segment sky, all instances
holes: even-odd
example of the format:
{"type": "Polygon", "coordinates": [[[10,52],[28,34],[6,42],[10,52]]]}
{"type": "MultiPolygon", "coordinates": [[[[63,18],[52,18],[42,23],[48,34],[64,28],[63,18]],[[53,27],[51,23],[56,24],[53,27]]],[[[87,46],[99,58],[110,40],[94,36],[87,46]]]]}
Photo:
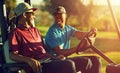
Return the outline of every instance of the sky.
{"type": "MultiPolygon", "coordinates": [[[[109,0],[112,6],[113,5],[120,5],[120,0],[109,0]]],[[[103,5],[107,5],[107,0],[95,0],[97,3],[103,5]]]]}
{"type": "MultiPolygon", "coordinates": [[[[108,5],[107,1],[109,1],[107,0],[94,0],[94,4],[97,5],[108,5]]],[[[113,5],[120,5],[120,0],[109,0],[110,1],[110,4],[113,5]]],[[[84,1],[84,4],[88,4],[90,0],[81,0],[84,1]]]]}
{"type": "MultiPolygon", "coordinates": [[[[42,3],[42,0],[31,0],[31,3],[34,4],[38,4],[42,3]]],[[[21,2],[24,2],[24,0],[17,0],[17,4],[21,2]]]]}
{"type": "MultiPolygon", "coordinates": [[[[107,5],[107,0],[94,0],[95,2],[93,3],[97,3],[99,5],[107,5]]],[[[120,0],[110,0],[111,5],[120,5],[120,0]]],[[[43,0],[31,0],[31,3],[34,4],[38,4],[42,3],[43,0]]],[[[17,3],[23,2],[25,0],[17,0],[17,3]]],[[[84,0],[85,3],[90,0],[84,0]]],[[[74,1],[75,0],[73,0],[73,1],[74,1]]]]}

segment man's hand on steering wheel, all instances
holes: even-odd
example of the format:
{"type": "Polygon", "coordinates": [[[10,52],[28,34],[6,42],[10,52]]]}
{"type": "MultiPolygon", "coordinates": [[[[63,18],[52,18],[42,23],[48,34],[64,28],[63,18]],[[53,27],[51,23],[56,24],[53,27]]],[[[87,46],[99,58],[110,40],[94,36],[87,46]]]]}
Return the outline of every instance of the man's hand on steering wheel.
{"type": "Polygon", "coordinates": [[[90,30],[80,42],[77,47],[76,53],[84,51],[89,48],[90,48],[91,45],[93,45],[93,39],[95,41],[96,34],[97,30],[98,29],[94,28],[90,30]]]}
{"type": "Polygon", "coordinates": [[[86,35],[85,37],[89,38],[90,37],[96,37],[97,29],[98,28],[92,28],[86,35]]]}
{"type": "Polygon", "coordinates": [[[77,51],[75,52],[82,52],[89,48],[90,44],[87,38],[85,38],[81,40],[77,47],[77,51]]]}

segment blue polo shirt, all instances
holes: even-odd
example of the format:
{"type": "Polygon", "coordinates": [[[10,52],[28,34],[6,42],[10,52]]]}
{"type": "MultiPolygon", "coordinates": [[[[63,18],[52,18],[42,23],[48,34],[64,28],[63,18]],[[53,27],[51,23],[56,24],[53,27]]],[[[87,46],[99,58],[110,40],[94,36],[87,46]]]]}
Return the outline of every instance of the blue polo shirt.
{"type": "Polygon", "coordinates": [[[67,26],[66,24],[64,29],[61,29],[55,22],[49,29],[46,35],[45,40],[47,48],[47,51],[51,53],[53,53],[52,49],[57,46],[61,46],[63,49],[67,49],[70,48],[70,39],[74,34],[75,31],[78,31],[76,29],[68,25],[67,26]]]}

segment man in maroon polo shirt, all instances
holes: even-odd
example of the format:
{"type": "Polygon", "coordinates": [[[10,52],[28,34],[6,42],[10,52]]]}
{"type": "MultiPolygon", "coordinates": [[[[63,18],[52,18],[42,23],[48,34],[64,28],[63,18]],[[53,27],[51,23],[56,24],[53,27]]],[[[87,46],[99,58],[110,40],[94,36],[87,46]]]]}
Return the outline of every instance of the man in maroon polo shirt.
{"type": "Polygon", "coordinates": [[[36,9],[37,8],[32,8],[29,4],[25,3],[21,3],[15,8],[14,12],[16,15],[16,20],[17,18],[16,25],[17,27],[11,31],[8,38],[9,42],[10,54],[10,58],[15,61],[18,62],[22,62],[26,63],[31,67],[26,69],[25,68],[26,73],[42,73],[40,72],[45,73],[76,73],[75,67],[73,62],[70,60],[60,60],[64,58],[62,57],[64,56],[60,55],[56,57],[54,57],[49,54],[45,51],[45,48],[40,33],[37,28],[33,27],[34,21],[34,12],[36,9]],[[43,59],[47,59],[47,63],[46,61],[42,62],[43,59]]]}

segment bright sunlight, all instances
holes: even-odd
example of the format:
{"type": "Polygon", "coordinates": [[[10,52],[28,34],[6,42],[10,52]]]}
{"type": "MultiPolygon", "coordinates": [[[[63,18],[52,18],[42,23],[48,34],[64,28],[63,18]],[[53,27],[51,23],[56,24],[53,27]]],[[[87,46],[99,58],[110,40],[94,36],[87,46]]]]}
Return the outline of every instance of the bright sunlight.
{"type": "MultiPolygon", "coordinates": [[[[94,3],[100,5],[107,5],[107,0],[94,0],[94,3]]],[[[120,5],[120,0],[109,0],[112,6],[113,5],[120,5]]]]}
{"type": "MultiPolygon", "coordinates": [[[[95,6],[96,5],[107,5],[107,0],[93,0],[95,6]]],[[[109,0],[111,4],[112,5],[116,6],[120,5],[120,0],[109,0]]],[[[82,0],[82,1],[85,5],[89,4],[90,0],[82,0]]]]}

